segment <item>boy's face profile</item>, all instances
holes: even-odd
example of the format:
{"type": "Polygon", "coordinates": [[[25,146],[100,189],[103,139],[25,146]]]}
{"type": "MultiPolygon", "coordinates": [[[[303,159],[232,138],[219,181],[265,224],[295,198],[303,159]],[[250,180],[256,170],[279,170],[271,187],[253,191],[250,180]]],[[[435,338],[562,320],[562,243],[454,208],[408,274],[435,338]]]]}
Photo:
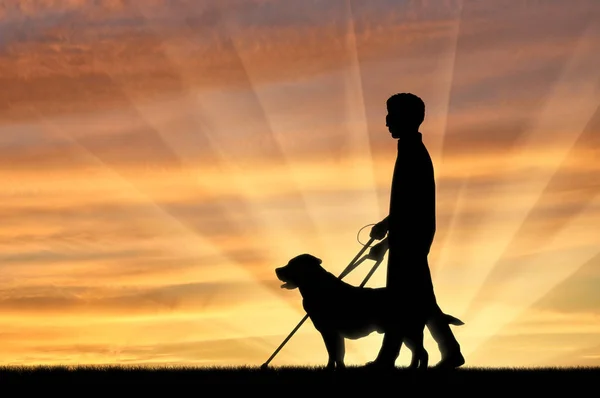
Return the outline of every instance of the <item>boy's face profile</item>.
{"type": "Polygon", "coordinates": [[[410,107],[405,107],[401,108],[395,107],[391,109],[387,106],[386,125],[393,138],[396,139],[402,138],[403,136],[417,132],[421,123],[415,120],[415,116],[410,107]]]}
{"type": "Polygon", "coordinates": [[[403,131],[407,129],[407,123],[402,121],[403,118],[397,113],[392,113],[388,108],[388,112],[386,116],[386,125],[393,138],[398,139],[403,135],[403,131]]]}

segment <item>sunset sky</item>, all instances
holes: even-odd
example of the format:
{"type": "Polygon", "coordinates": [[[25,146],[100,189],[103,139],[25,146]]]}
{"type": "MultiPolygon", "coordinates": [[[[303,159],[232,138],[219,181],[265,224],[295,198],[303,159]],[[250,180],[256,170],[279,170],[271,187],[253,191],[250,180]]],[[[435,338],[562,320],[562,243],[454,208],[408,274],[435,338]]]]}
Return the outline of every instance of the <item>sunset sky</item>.
{"type": "MultiPolygon", "coordinates": [[[[563,366],[600,364],[600,0],[2,0],[0,10],[0,364],[110,364],[261,365],[303,317],[300,292],[281,289],[273,270],[301,252],[318,256],[327,270],[338,275],[362,247],[357,240],[358,229],[385,218],[397,145],[385,128],[385,99],[397,92],[414,92],[426,102],[426,120],[420,128],[436,169],[438,225],[429,261],[440,308],[466,322],[454,330],[469,366],[563,366]]],[[[275,365],[324,365],[328,358],[320,335],[308,321],[271,363],[275,365]]],[[[347,364],[361,364],[376,358],[382,335],[347,342],[347,364]]],[[[374,262],[367,261],[345,280],[358,286],[374,262]]],[[[366,286],[385,286],[385,262],[366,286]]],[[[425,341],[433,364],[441,357],[428,332],[425,341]]],[[[404,347],[397,365],[408,365],[409,353],[404,347]]],[[[363,243],[369,239],[369,226],[358,236],[363,243]]]]}

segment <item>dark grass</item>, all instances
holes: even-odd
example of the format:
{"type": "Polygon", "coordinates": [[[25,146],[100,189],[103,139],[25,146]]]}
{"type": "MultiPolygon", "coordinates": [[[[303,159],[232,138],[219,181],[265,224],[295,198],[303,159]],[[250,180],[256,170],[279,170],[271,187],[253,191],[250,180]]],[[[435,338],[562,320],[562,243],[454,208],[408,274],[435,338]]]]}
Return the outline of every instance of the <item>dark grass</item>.
{"type": "Polygon", "coordinates": [[[456,395],[475,392],[477,396],[488,396],[492,393],[512,393],[519,395],[525,392],[538,393],[572,393],[576,391],[595,393],[600,382],[600,367],[558,368],[471,368],[467,367],[449,371],[430,369],[423,371],[413,371],[401,368],[381,373],[361,367],[354,366],[342,371],[330,372],[318,367],[272,367],[263,371],[258,367],[182,367],[86,366],[64,367],[0,367],[0,385],[18,384],[46,392],[49,386],[72,386],[78,384],[97,386],[120,384],[135,385],[136,391],[146,390],[150,392],[161,384],[184,389],[194,388],[200,393],[202,387],[216,388],[221,391],[225,389],[242,389],[247,393],[251,389],[258,392],[273,391],[286,395],[290,392],[302,390],[318,391],[335,389],[344,392],[371,391],[392,389],[407,393],[417,388],[430,393],[441,391],[456,395]]]}

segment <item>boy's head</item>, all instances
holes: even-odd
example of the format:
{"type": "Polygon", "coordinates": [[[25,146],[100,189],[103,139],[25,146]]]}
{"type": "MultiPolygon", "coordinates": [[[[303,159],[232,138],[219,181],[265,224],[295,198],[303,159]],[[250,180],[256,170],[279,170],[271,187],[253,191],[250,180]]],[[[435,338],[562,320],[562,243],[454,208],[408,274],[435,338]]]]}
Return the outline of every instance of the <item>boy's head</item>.
{"type": "Polygon", "coordinates": [[[420,126],[424,120],[425,114],[425,105],[421,98],[411,93],[398,93],[391,96],[386,103],[387,109],[386,124],[393,138],[399,138],[408,133],[418,132],[420,126]]]}

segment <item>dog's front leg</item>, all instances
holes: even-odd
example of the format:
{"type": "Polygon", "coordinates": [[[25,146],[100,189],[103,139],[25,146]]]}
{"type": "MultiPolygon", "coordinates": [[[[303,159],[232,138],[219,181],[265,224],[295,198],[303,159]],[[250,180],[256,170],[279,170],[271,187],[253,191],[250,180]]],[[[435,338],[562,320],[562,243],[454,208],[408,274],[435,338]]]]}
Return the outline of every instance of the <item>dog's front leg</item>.
{"type": "Polygon", "coordinates": [[[336,364],[338,368],[344,368],[345,366],[343,362],[345,351],[344,342],[343,338],[334,332],[328,331],[326,332],[321,332],[328,354],[328,362],[326,368],[328,370],[333,370],[336,366],[336,364]]]}
{"type": "Polygon", "coordinates": [[[333,370],[335,367],[335,358],[334,345],[332,342],[332,336],[331,332],[325,332],[321,331],[321,333],[328,355],[328,362],[326,366],[327,371],[328,370],[333,370]]]}
{"type": "Polygon", "coordinates": [[[336,364],[337,369],[345,369],[345,365],[344,361],[345,355],[345,340],[343,336],[338,335],[336,343],[337,347],[336,364]]]}

